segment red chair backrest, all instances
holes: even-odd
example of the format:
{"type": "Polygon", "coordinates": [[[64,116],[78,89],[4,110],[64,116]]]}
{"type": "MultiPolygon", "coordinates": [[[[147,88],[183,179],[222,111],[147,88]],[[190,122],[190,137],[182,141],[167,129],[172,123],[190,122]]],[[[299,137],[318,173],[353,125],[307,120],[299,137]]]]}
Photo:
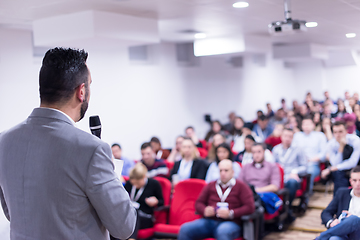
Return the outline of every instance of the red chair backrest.
{"type": "Polygon", "coordinates": [[[202,148],[198,148],[199,153],[201,158],[206,158],[208,154],[208,151],[206,149],[202,148]]]}
{"type": "MultiPolygon", "coordinates": [[[[154,179],[158,181],[161,186],[162,190],[163,197],[164,201],[164,206],[169,206],[170,204],[170,198],[172,186],[171,183],[168,179],[161,177],[154,177],[154,179]]],[[[167,212],[163,211],[156,212],[156,210],[154,214],[156,221],[156,223],[167,223],[167,212]]]]}
{"type": "Polygon", "coordinates": [[[209,150],[207,148],[207,142],[204,140],[199,140],[199,141],[202,145],[205,150],[209,150]]]}
{"type": "Polygon", "coordinates": [[[280,189],[283,189],[284,187],[284,171],[283,167],[279,164],[277,162],[278,169],[279,167],[280,177],[280,189]]]}
{"type": "Polygon", "coordinates": [[[169,160],[164,160],[164,161],[166,165],[169,170],[170,173],[171,171],[172,170],[174,166],[174,162],[168,161],[169,160]]]}
{"type": "Polygon", "coordinates": [[[206,182],[204,180],[196,179],[188,179],[178,183],[175,187],[171,205],[170,210],[170,214],[169,225],[180,225],[186,222],[192,221],[193,220],[198,219],[202,216],[195,214],[195,203],[198,197],[202,190],[206,186],[206,182]]]}

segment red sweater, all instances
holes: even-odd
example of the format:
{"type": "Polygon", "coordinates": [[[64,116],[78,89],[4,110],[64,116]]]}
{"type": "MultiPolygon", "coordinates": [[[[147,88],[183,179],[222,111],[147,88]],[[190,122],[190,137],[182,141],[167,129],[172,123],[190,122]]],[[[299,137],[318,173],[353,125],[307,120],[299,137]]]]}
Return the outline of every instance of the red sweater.
{"type": "MultiPolygon", "coordinates": [[[[248,185],[241,181],[237,180],[236,179],[236,183],[233,187],[230,193],[225,201],[229,204],[229,209],[234,211],[234,219],[230,221],[241,223],[240,216],[252,214],[255,210],[254,199],[253,194],[251,190],[248,185]]],[[[211,206],[215,208],[217,203],[221,201],[217,193],[215,185],[217,181],[214,181],[205,186],[195,204],[196,211],[204,217],[204,211],[207,206],[211,206]]],[[[214,217],[211,219],[219,219],[214,217]]],[[[223,192],[227,189],[223,189],[222,188],[223,192]]]]}

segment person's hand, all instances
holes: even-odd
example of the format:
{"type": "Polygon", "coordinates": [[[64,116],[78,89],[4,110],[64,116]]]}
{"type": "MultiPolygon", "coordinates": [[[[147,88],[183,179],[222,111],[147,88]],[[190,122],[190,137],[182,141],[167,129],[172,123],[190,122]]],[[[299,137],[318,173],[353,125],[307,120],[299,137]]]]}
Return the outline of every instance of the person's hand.
{"type": "Polygon", "coordinates": [[[330,228],[335,226],[339,224],[340,223],[339,219],[335,219],[332,223],[331,221],[330,228]]]}
{"type": "Polygon", "coordinates": [[[349,211],[345,210],[341,211],[346,213],[347,213],[347,214],[346,218],[352,215],[349,211]]]}
{"type": "Polygon", "coordinates": [[[341,138],[339,142],[341,144],[339,145],[345,146],[347,144],[346,139],[346,137],[342,137],[344,138],[341,138]]]}
{"type": "Polygon", "coordinates": [[[326,179],[329,174],[331,173],[330,169],[325,169],[321,171],[321,177],[322,179],[326,179]]]}
{"type": "Polygon", "coordinates": [[[218,218],[227,219],[229,218],[230,210],[227,208],[220,208],[216,211],[216,215],[218,218]]]}
{"type": "Polygon", "coordinates": [[[151,207],[155,207],[158,203],[158,199],[156,197],[152,196],[153,197],[146,198],[145,201],[146,204],[151,207]]]}
{"type": "Polygon", "coordinates": [[[315,158],[311,158],[310,157],[309,162],[319,162],[320,161],[318,157],[313,157],[315,158]]]}
{"type": "Polygon", "coordinates": [[[298,183],[299,182],[301,181],[298,175],[299,174],[293,173],[291,173],[290,176],[291,179],[295,179],[298,183]]]}
{"type": "Polygon", "coordinates": [[[215,211],[214,207],[210,206],[207,206],[204,211],[204,216],[207,217],[211,217],[215,216],[215,211]]]}

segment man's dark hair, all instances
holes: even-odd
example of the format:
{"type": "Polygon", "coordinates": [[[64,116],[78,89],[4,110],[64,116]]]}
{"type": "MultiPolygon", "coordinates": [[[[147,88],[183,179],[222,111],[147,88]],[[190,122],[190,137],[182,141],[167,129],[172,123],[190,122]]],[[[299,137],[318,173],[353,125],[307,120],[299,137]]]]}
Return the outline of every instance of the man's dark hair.
{"type": "Polygon", "coordinates": [[[149,147],[152,149],[150,142],[146,142],[141,145],[141,150],[143,150],[149,147]]]}
{"type": "Polygon", "coordinates": [[[284,128],[283,131],[289,131],[293,133],[294,133],[294,130],[290,128],[284,128]]]}
{"type": "Polygon", "coordinates": [[[333,128],[335,126],[339,126],[343,125],[345,128],[346,130],[346,123],[343,121],[337,121],[333,124],[333,128]]]}
{"type": "Polygon", "coordinates": [[[186,127],[185,132],[187,129],[191,129],[194,130],[194,128],[195,127],[190,126],[186,127]]]}
{"type": "Polygon", "coordinates": [[[249,134],[249,135],[246,136],[245,139],[249,139],[253,141],[254,143],[255,141],[255,140],[253,136],[249,134]]]}
{"type": "Polygon", "coordinates": [[[258,118],[258,120],[263,121],[268,120],[266,116],[264,115],[260,115],[258,118]]]}
{"type": "Polygon", "coordinates": [[[351,168],[350,175],[353,173],[359,173],[360,171],[360,166],[359,165],[357,166],[352,169],[351,168]]]}
{"type": "Polygon", "coordinates": [[[313,119],[311,115],[306,115],[303,119],[302,121],[307,120],[311,120],[313,123],[313,119]]]}
{"type": "Polygon", "coordinates": [[[121,148],[120,144],[116,143],[115,143],[113,145],[112,143],[111,149],[112,147],[116,147],[116,146],[120,148],[121,150],[121,148]]]}
{"type": "Polygon", "coordinates": [[[47,51],[43,59],[42,66],[40,70],[39,78],[40,94],[41,102],[51,104],[60,102],[62,103],[67,101],[71,98],[75,91],[75,89],[85,82],[86,89],[88,86],[88,78],[89,72],[86,63],[88,53],[83,50],[68,49],[62,48],[54,48],[47,51]]]}
{"type": "Polygon", "coordinates": [[[162,143],[160,141],[159,138],[155,137],[152,137],[150,141],[151,142],[157,143],[160,144],[162,143]]]}
{"type": "Polygon", "coordinates": [[[266,145],[262,143],[258,143],[256,141],[252,147],[257,146],[261,146],[265,152],[266,148],[266,145]]]}

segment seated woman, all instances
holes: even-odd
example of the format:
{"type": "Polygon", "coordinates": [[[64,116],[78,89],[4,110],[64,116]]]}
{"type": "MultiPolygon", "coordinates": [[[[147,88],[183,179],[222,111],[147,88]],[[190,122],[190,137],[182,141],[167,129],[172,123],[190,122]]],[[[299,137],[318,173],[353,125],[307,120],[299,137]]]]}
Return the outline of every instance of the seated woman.
{"type": "Polygon", "coordinates": [[[174,164],[174,166],[171,172],[170,178],[175,186],[179,180],[180,181],[185,180],[190,178],[205,179],[206,174],[208,167],[207,161],[197,159],[197,149],[193,141],[189,138],[184,138],[181,148],[182,159],[174,164]]]}
{"type": "MultiPolygon", "coordinates": [[[[245,144],[245,150],[239,153],[235,156],[234,161],[242,163],[242,165],[248,164],[253,162],[253,158],[251,149],[254,144],[255,144],[255,140],[253,136],[251,135],[247,135],[244,142],[245,144]]],[[[266,149],[264,155],[265,153],[265,161],[270,162],[274,162],[274,157],[271,152],[270,150],[266,149]]]]}
{"type": "MultiPolygon", "coordinates": [[[[137,221],[134,232],[129,239],[137,239],[137,234],[140,228],[141,229],[149,228],[153,227],[153,215],[155,207],[164,205],[164,203],[161,186],[156,180],[146,177],[148,172],[146,166],[139,162],[135,166],[129,173],[129,181],[125,184],[125,188],[129,195],[132,202],[134,206],[137,210],[137,221]]],[[[112,240],[115,238],[111,238],[112,240]]]]}
{"type": "Polygon", "coordinates": [[[213,140],[209,149],[208,156],[207,155],[208,162],[214,162],[216,159],[216,147],[220,145],[221,144],[226,142],[226,138],[225,135],[219,133],[214,135],[213,140]]]}
{"type": "MultiPolygon", "coordinates": [[[[232,161],[233,161],[233,154],[231,150],[229,145],[225,143],[223,143],[216,147],[216,161],[211,163],[208,169],[205,180],[207,183],[218,180],[220,177],[220,173],[218,165],[221,160],[228,159],[232,161]]],[[[233,162],[234,177],[236,178],[238,177],[241,170],[239,163],[233,162]]]]}

